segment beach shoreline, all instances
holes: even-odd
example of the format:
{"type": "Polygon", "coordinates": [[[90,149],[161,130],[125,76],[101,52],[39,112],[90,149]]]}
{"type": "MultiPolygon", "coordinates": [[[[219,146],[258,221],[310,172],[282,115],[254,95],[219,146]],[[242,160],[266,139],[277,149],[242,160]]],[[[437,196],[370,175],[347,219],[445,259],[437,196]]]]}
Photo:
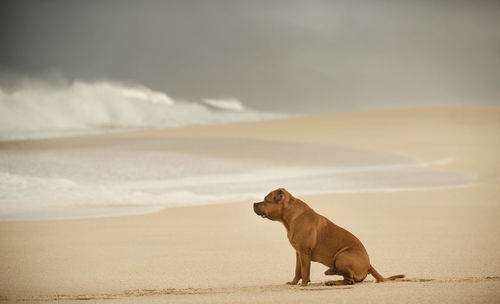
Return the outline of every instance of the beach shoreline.
{"type": "MultiPolygon", "coordinates": [[[[488,109],[448,108],[406,109],[352,113],[339,113],[228,125],[194,126],[176,129],[146,130],[93,136],[0,143],[0,192],[4,193],[0,199],[0,220],[80,218],[147,213],[169,207],[211,204],[259,197],[274,188],[286,187],[298,195],[326,193],[386,192],[460,187],[474,185],[482,176],[473,170],[459,168],[468,157],[459,156],[465,151],[453,147],[454,152],[440,153],[429,157],[416,154],[437,146],[425,144],[409,149],[416,142],[430,140],[413,130],[418,127],[426,128],[425,121],[431,120],[430,128],[438,123],[440,128],[469,122],[460,120],[460,112],[467,112],[466,120],[479,115],[492,115],[488,109]],[[293,133],[309,130],[307,135],[290,137],[286,127],[293,133]],[[398,147],[389,139],[400,134],[409,136],[395,140],[398,147]],[[377,130],[377,136],[367,138],[365,133],[377,130]],[[405,117],[407,126],[399,125],[400,116],[405,117]],[[252,132],[266,127],[267,132],[252,132]],[[390,116],[394,120],[393,124],[386,123],[390,116]],[[364,128],[357,122],[362,116],[364,128]]],[[[478,137],[466,140],[482,140],[478,137]]]]}
{"type": "MultiPolygon", "coordinates": [[[[244,303],[286,301],[292,303],[305,302],[322,303],[333,299],[337,302],[367,301],[385,303],[416,302],[439,303],[496,303],[500,297],[500,243],[498,238],[500,209],[500,157],[497,152],[500,148],[500,108],[461,108],[457,107],[386,110],[328,114],[268,121],[208,126],[192,126],[174,129],[145,130],[88,137],[0,143],[0,150],[16,149],[29,151],[52,148],[69,149],[76,146],[110,144],[149,137],[159,141],[171,138],[212,139],[242,138],[266,141],[317,144],[400,153],[432,164],[433,168],[478,175],[471,186],[416,191],[307,194],[299,196],[319,213],[355,234],[367,248],[372,263],[382,275],[406,273],[408,280],[376,284],[371,276],[363,283],[347,287],[326,287],[321,284],[330,278],[323,275],[324,266],[313,262],[310,286],[304,288],[284,285],[293,275],[295,256],[281,224],[260,218],[253,213],[251,199],[235,200],[231,203],[170,208],[149,214],[98,218],[34,221],[0,221],[0,300],[10,302],[21,301],[71,303],[78,300],[94,303],[137,302],[160,303],[173,301],[179,303],[244,303]]],[[[231,157],[215,147],[205,153],[219,153],[231,157]]]]}

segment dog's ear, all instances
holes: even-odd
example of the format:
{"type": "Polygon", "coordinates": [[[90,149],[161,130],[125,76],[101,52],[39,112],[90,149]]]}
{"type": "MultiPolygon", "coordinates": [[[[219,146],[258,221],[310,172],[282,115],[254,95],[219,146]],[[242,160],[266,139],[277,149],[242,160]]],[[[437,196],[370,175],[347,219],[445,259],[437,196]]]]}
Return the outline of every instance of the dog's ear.
{"type": "Polygon", "coordinates": [[[277,202],[282,201],[284,200],[285,196],[284,190],[286,189],[282,188],[278,188],[276,192],[275,199],[277,202]]]}

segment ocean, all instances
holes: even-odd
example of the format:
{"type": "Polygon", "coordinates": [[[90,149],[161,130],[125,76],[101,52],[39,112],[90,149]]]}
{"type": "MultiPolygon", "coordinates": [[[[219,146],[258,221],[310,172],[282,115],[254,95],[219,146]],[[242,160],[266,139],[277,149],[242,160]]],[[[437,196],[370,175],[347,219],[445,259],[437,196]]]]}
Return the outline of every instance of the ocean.
{"type": "MultiPolygon", "coordinates": [[[[347,148],[338,146],[271,141],[242,138],[180,138],[105,136],[100,135],[147,128],[172,128],[191,125],[203,125],[285,118],[291,116],[286,113],[270,113],[249,109],[236,98],[206,99],[195,102],[171,99],[167,94],[141,86],[110,82],[75,82],[62,87],[31,83],[16,91],[0,91],[0,167],[0,220],[53,219],[110,216],[151,212],[165,208],[249,200],[261,200],[269,191],[282,186],[296,195],[323,193],[420,190],[471,185],[477,177],[473,174],[452,172],[438,169],[429,164],[404,155],[389,152],[347,148]],[[36,141],[55,137],[75,137],[69,140],[36,141]],[[18,140],[28,140],[24,143],[16,144],[18,140]]],[[[444,163],[454,161],[446,159],[438,161],[444,163]]]]}

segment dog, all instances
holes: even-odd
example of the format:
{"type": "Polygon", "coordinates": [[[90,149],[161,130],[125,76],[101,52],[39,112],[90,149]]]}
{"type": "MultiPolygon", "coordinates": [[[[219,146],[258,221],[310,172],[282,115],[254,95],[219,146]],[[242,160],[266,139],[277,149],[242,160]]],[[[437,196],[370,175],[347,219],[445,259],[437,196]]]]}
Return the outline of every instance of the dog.
{"type": "Polygon", "coordinates": [[[301,280],[301,286],[307,286],[310,281],[310,261],[319,262],[330,268],[325,271],[325,275],[342,275],[344,280],[335,280],[327,281],[325,285],[351,285],[357,282],[361,282],[370,274],[375,278],[377,283],[400,278],[405,278],[403,274],[393,276],[385,278],[378,273],[371,264],[366,250],[360,240],[346,230],[336,225],[325,217],[317,213],[304,202],[293,196],[282,187],[269,193],[262,202],[253,203],[254,212],[259,216],[283,223],[287,231],[287,236],[296,253],[296,264],[294,278],[286,284],[295,285],[301,280]]]}

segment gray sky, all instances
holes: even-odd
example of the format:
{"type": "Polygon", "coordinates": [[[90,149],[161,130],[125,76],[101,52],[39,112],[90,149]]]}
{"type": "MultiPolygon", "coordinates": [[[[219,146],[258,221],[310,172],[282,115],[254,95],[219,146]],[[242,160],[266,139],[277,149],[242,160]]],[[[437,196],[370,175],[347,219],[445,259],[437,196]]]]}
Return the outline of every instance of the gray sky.
{"type": "Polygon", "coordinates": [[[202,98],[235,97],[254,108],[288,112],[311,112],[401,106],[463,104],[474,105],[479,104],[500,105],[500,1],[415,1],[393,0],[340,1],[118,1],[7,1],[0,1],[0,65],[4,69],[30,75],[38,75],[50,69],[58,71],[69,79],[108,79],[138,82],[176,98],[195,100],[202,98]]]}

